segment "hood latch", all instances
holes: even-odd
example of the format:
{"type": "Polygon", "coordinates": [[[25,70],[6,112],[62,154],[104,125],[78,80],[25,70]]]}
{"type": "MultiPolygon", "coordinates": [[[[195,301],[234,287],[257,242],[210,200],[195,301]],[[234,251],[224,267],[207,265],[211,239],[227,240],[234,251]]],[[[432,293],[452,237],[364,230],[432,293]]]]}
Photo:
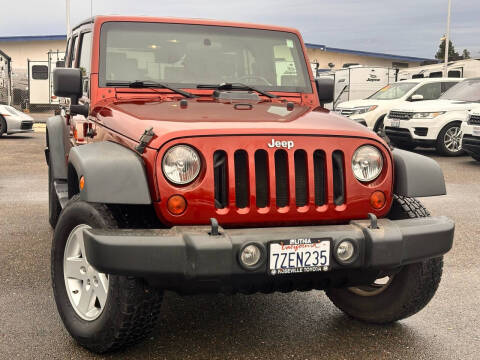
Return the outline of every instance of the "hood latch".
{"type": "Polygon", "coordinates": [[[155,135],[153,131],[153,127],[150,128],[145,130],[139,140],[139,145],[136,146],[135,149],[138,153],[143,154],[146,148],[152,139],[155,135]]]}

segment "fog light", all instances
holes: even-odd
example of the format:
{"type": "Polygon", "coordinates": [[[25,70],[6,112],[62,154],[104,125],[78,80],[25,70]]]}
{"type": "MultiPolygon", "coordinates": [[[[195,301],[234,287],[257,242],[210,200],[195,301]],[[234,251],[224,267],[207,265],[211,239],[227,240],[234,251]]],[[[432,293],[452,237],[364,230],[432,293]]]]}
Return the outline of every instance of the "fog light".
{"type": "Polygon", "coordinates": [[[261,258],[262,252],[261,254],[261,249],[255,245],[251,244],[243,248],[240,255],[240,260],[243,265],[247,267],[253,267],[258,264],[261,258]]]}
{"type": "Polygon", "coordinates": [[[184,197],[180,195],[174,195],[169,198],[167,203],[167,207],[170,213],[174,215],[181,215],[185,210],[187,206],[187,205],[186,201],[184,197]]]}
{"type": "Polygon", "coordinates": [[[336,257],[341,263],[345,263],[352,262],[356,254],[355,253],[355,246],[352,241],[348,240],[342,240],[336,247],[335,251],[336,257]]]}

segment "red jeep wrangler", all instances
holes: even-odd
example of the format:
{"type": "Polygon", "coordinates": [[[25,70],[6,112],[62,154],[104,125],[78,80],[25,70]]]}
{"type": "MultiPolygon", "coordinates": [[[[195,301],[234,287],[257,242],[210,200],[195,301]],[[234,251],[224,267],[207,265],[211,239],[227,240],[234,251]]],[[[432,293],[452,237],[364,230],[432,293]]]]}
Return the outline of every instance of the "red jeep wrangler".
{"type": "Polygon", "coordinates": [[[350,316],[367,322],[388,323],[410,316],[424,307],[434,295],[442,276],[442,255],[451,249],[455,224],[446,217],[430,217],[428,212],[414,197],[446,194],[442,172],[434,160],[402,150],[391,150],[386,141],[363,126],[323,108],[324,103],[332,102],[332,82],[314,80],[300,33],[291,28],[200,20],[99,16],[78,25],[69,37],[66,64],[54,72],[54,94],[67,99],[61,115],[48,119],[46,156],[49,167],[49,221],[55,228],[52,250],[52,282],[57,308],[68,331],[82,345],[95,352],[104,352],[131,344],[145,337],[157,318],[163,290],[191,293],[213,292],[244,293],[324,289],[333,303],[350,316]]]}

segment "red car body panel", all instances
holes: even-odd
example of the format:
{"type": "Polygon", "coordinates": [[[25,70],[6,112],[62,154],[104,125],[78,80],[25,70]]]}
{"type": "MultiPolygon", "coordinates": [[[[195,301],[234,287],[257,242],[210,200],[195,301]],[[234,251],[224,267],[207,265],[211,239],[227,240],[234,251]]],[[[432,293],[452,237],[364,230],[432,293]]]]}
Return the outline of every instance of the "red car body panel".
{"type": "MultiPolygon", "coordinates": [[[[381,217],[387,214],[392,203],[393,167],[390,149],[382,139],[366,128],[348,119],[321,108],[316,92],[306,93],[290,93],[274,92],[281,99],[269,99],[262,96],[260,101],[248,102],[252,109],[240,110],[235,107],[235,102],[217,100],[212,95],[212,90],[184,89],[200,96],[189,100],[187,106],[180,107],[182,96],[165,89],[137,89],[106,87],[99,87],[98,76],[100,49],[99,39],[102,24],[111,21],[130,21],[176,23],[253,28],[294,33],[299,37],[306,58],[306,50],[301,37],[297,30],[282,27],[206,20],[100,16],[95,18],[93,29],[93,46],[90,82],[90,115],[88,119],[94,128],[94,137],[88,141],[113,141],[133,149],[146,129],[153,128],[155,135],[142,155],[148,176],[150,189],[156,212],[161,221],[167,225],[182,224],[205,224],[214,216],[222,226],[263,226],[285,224],[341,223],[353,219],[365,218],[369,212],[381,217]],[[273,139],[278,140],[290,140],[295,142],[295,148],[288,150],[289,182],[290,200],[288,206],[279,208],[275,207],[275,179],[270,177],[269,207],[256,209],[255,202],[254,152],[259,149],[267,150],[271,163],[275,149],[266,146],[273,139]],[[248,153],[250,190],[249,207],[239,209],[235,207],[235,192],[233,166],[229,166],[229,205],[223,209],[216,209],[213,194],[213,152],[222,149],[228,154],[228,160],[233,165],[233,155],[236,150],[243,149],[248,153]],[[203,159],[201,175],[192,183],[186,186],[174,186],[164,178],[161,168],[161,157],[170,146],[181,143],[190,145],[197,149],[203,159]],[[363,144],[372,144],[383,153],[384,168],[378,179],[368,184],[363,184],[354,177],[350,163],[354,151],[363,144]],[[295,203],[294,164],[292,160],[294,150],[303,149],[307,153],[309,174],[308,204],[298,208],[295,203]],[[313,191],[312,153],[319,149],[326,153],[327,191],[327,202],[321,206],[315,206],[313,191]],[[337,207],[333,200],[332,160],[331,155],[336,149],[344,153],[345,203],[337,207]],[[166,208],[166,200],[173,194],[182,194],[188,202],[187,210],[181,215],[172,215],[166,208]],[[376,189],[385,193],[387,201],[383,208],[375,211],[370,204],[370,196],[376,189]],[[286,101],[295,103],[293,110],[287,111],[286,101]]],[[[311,67],[307,63],[312,89],[316,89],[311,67]]]]}

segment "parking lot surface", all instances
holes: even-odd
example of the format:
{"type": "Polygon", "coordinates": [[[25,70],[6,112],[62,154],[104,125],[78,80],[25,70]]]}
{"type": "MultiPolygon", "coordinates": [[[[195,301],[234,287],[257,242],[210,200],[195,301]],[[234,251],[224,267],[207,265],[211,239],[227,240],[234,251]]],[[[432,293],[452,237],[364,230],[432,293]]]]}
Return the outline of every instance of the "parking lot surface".
{"type": "MultiPolygon", "coordinates": [[[[443,158],[427,150],[421,153],[434,157],[442,166],[447,183],[448,196],[421,199],[434,215],[447,215],[456,221],[456,235],[453,249],[445,257],[444,275],[437,294],[428,306],[417,315],[390,326],[371,326],[352,320],[335,308],[321,291],[233,296],[213,295],[182,297],[167,291],[161,309],[161,316],[158,327],[147,341],[120,353],[110,354],[104,358],[181,359],[447,359],[480,359],[480,353],[480,165],[469,157],[443,158]]],[[[0,359],[103,359],[76,345],[64,328],[55,308],[50,281],[50,246],[52,231],[47,220],[47,170],[43,154],[44,136],[41,130],[31,135],[0,138],[0,359]]]]}

